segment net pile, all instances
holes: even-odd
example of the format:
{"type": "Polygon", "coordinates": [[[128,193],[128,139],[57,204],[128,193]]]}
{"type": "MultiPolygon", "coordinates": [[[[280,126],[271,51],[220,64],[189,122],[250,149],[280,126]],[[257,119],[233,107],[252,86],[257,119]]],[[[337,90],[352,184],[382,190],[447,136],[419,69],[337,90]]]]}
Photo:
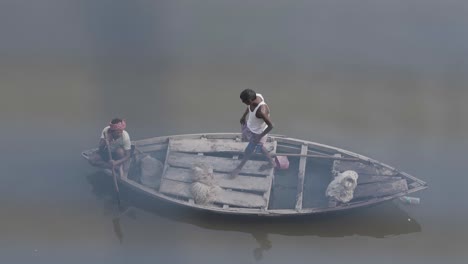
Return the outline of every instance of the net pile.
{"type": "Polygon", "coordinates": [[[205,205],[211,204],[215,199],[221,189],[216,183],[213,176],[213,168],[207,164],[201,163],[197,163],[192,166],[193,179],[193,183],[191,185],[191,192],[193,196],[195,203],[205,205]]]}
{"type": "Polygon", "coordinates": [[[346,203],[353,199],[354,191],[357,185],[358,174],[354,171],[348,170],[342,173],[339,173],[329,185],[326,191],[326,195],[335,199],[340,202],[346,203]]]}

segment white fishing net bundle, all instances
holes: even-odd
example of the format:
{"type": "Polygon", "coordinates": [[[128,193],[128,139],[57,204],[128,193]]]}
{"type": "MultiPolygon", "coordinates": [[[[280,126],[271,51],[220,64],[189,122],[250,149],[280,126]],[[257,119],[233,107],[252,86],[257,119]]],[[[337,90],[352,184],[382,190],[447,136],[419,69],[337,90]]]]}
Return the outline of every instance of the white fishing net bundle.
{"type": "Polygon", "coordinates": [[[162,162],[154,158],[149,155],[145,155],[140,161],[141,174],[140,179],[140,180],[142,184],[149,187],[154,188],[158,187],[160,183],[161,177],[163,170],[163,166],[162,162]]]}
{"type": "Polygon", "coordinates": [[[357,172],[350,170],[348,170],[342,173],[339,173],[329,185],[326,191],[326,195],[335,199],[340,202],[346,203],[352,200],[355,188],[356,189],[358,176],[357,172]]]}
{"type": "Polygon", "coordinates": [[[197,163],[192,166],[193,179],[193,183],[191,185],[191,192],[193,196],[195,203],[200,204],[206,205],[212,203],[218,194],[221,189],[216,183],[213,176],[213,168],[207,164],[201,163],[197,163]]]}

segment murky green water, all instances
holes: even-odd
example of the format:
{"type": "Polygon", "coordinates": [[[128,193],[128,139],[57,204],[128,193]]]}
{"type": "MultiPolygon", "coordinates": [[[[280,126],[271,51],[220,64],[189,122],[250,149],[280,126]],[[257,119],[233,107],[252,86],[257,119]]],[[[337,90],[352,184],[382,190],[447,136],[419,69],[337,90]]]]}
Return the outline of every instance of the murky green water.
{"type": "Polygon", "coordinates": [[[0,262],[5,263],[272,263],[299,262],[336,263],[465,263],[467,246],[465,222],[468,218],[465,191],[468,182],[465,171],[468,99],[466,16],[467,4],[461,1],[240,1],[233,2],[221,1],[50,1],[5,1],[0,4],[0,90],[0,117],[2,121],[0,197],[3,206],[0,221],[0,262]],[[277,220],[212,216],[188,211],[155,201],[124,188],[121,196],[127,212],[120,216],[113,195],[112,182],[81,160],[80,152],[97,144],[99,133],[112,116],[126,117],[130,136],[135,139],[174,134],[210,132],[236,132],[243,107],[238,97],[241,90],[248,87],[262,93],[270,105],[276,133],[336,146],[372,157],[428,181],[429,189],[417,194],[422,202],[418,207],[391,203],[346,214],[323,217],[277,220]]]}

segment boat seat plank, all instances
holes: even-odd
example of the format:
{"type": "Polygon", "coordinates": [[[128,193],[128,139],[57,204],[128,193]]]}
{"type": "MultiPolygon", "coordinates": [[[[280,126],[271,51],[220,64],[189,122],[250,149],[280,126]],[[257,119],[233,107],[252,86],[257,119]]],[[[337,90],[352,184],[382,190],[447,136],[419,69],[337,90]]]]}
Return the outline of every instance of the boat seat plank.
{"type": "Polygon", "coordinates": [[[369,175],[363,174],[358,176],[357,184],[365,184],[377,182],[393,181],[397,180],[402,179],[401,177],[389,176],[373,175],[369,175]]]}
{"type": "MultiPolygon", "coordinates": [[[[171,152],[167,157],[166,161],[168,165],[175,167],[191,168],[195,163],[204,163],[212,167],[214,171],[218,172],[222,172],[229,173],[233,171],[241,161],[230,158],[226,158],[209,156],[202,156],[185,153],[175,152],[171,152]]],[[[267,164],[267,161],[262,161],[248,160],[240,173],[249,174],[266,175],[270,174],[270,170],[259,171],[259,169],[263,164],[267,164]]]]}
{"type": "Polygon", "coordinates": [[[381,166],[375,166],[371,164],[353,161],[349,161],[335,160],[333,164],[333,171],[338,172],[343,172],[347,170],[352,170],[356,171],[359,175],[364,174],[374,175],[391,176],[397,175],[398,173],[396,172],[381,166]]]}
{"type": "MultiPolygon", "coordinates": [[[[303,205],[303,200],[304,182],[306,166],[307,157],[301,157],[300,159],[299,164],[298,181],[297,192],[296,207],[295,205],[296,210],[301,210],[303,205]]],[[[301,155],[306,155],[308,151],[308,145],[304,144],[301,148],[301,155]]]]}
{"type": "Polygon", "coordinates": [[[140,151],[145,153],[150,152],[159,151],[167,149],[168,145],[166,144],[153,144],[151,145],[137,146],[137,149],[140,151]]]}
{"type": "MultiPolygon", "coordinates": [[[[257,177],[241,175],[231,180],[229,173],[213,173],[215,184],[223,188],[230,189],[235,189],[251,191],[266,192],[270,187],[270,183],[267,177],[257,177]]],[[[191,169],[183,168],[179,168],[169,167],[166,172],[163,178],[187,183],[193,182],[193,174],[191,169]]]]}
{"type": "Polygon", "coordinates": [[[408,189],[406,178],[394,181],[388,182],[379,182],[368,184],[361,185],[357,185],[354,191],[354,199],[358,198],[371,197],[378,197],[390,195],[409,190],[408,189]]]}
{"type": "MultiPolygon", "coordinates": [[[[227,205],[240,207],[255,208],[260,208],[266,206],[266,202],[263,196],[250,193],[234,191],[229,191],[222,189],[218,192],[220,193],[214,197],[214,202],[227,205]]],[[[184,198],[191,199],[193,198],[190,188],[191,184],[183,182],[175,181],[167,179],[163,179],[161,185],[160,192],[167,194],[184,197],[184,198]]]]}
{"type": "Polygon", "coordinates": [[[324,155],[332,155],[336,153],[336,150],[332,149],[327,146],[320,144],[312,142],[309,142],[292,138],[284,137],[279,137],[274,139],[281,144],[288,144],[292,146],[296,146],[300,147],[303,143],[304,144],[308,145],[309,153],[314,153],[324,155]]]}
{"type": "MultiPolygon", "coordinates": [[[[235,152],[239,153],[244,151],[248,143],[249,142],[243,142],[232,139],[208,139],[171,139],[169,143],[172,151],[177,152],[192,152],[196,153],[203,152],[235,152]]],[[[264,145],[268,151],[272,151],[274,147],[272,142],[268,142],[264,145]]]]}

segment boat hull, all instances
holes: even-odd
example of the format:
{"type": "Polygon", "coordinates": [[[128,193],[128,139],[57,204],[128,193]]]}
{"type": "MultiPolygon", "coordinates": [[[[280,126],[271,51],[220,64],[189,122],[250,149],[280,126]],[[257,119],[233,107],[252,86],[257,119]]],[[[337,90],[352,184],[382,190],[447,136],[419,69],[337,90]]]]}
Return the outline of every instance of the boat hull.
{"type": "MultiPolygon", "coordinates": [[[[380,204],[427,188],[427,184],[413,176],[373,159],[342,149],[318,143],[275,135],[269,136],[268,145],[270,152],[288,156],[290,163],[288,170],[273,170],[259,173],[258,167],[265,162],[260,156],[247,163],[241,175],[231,180],[228,175],[238,162],[246,143],[240,141],[240,133],[210,133],[167,136],[134,141],[137,150],[136,157],[132,159],[129,168],[138,164],[138,156],[150,155],[164,163],[164,169],[161,176],[161,183],[156,189],[141,184],[137,175],[132,175],[132,170],[119,173],[119,183],[151,197],[184,207],[218,214],[241,215],[250,215],[272,217],[312,215],[338,212],[380,204]],[[204,162],[214,167],[214,177],[221,190],[215,200],[208,204],[202,204],[195,201],[190,188],[193,181],[190,176],[190,167],[197,162],[204,162]],[[349,202],[338,202],[325,195],[325,189],[334,177],[345,170],[355,170],[360,176],[354,193],[355,197],[349,202]]],[[[85,159],[89,159],[92,150],[87,150],[81,154],[85,159]]]]}

